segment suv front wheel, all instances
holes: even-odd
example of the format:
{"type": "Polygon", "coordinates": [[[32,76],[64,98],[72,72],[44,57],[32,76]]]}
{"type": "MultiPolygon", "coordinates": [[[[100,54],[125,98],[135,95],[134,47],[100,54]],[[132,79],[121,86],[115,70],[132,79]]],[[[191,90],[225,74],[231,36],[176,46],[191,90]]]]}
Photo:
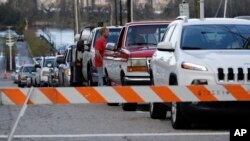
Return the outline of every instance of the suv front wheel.
{"type": "Polygon", "coordinates": [[[188,120],[182,112],[182,108],[184,108],[185,104],[183,103],[172,103],[171,108],[171,119],[172,127],[175,129],[185,129],[190,128],[191,124],[190,120],[188,120]]]}
{"type": "Polygon", "coordinates": [[[161,103],[150,103],[150,117],[153,119],[165,119],[166,117],[167,112],[167,108],[161,103]]]}

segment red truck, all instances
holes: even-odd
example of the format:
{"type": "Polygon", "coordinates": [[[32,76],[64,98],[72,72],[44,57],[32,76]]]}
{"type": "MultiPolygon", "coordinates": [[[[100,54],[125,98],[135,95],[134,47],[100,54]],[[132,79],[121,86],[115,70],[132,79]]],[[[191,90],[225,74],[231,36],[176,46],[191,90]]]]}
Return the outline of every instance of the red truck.
{"type": "MultiPolygon", "coordinates": [[[[116,44],[112,43],[107,43],[105,54],[104,63],[104,69],[106,78],[105,79],[107,84],[118,85],[140,85],[151,84],[150,74],[149,76],[148,70],[150,63],[151,58],[156,49],[157,44],[161,41],[169,22],[165,21],[148,21],[146,22],[136,22],[128,23],[121,29],[120,35],[116,44]]],[[[128,111],[134,111],[137,107],[137,103],[130,103],[128,104],[122,104],[123,110],[128,111]]]]}

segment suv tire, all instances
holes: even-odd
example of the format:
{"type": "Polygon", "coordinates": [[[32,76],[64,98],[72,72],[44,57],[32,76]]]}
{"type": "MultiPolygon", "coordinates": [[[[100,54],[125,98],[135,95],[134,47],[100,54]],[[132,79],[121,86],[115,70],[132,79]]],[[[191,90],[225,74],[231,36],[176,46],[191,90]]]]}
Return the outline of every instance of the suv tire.
{"type": "Polygon", "coordinates": [[[150,111],[149,109],[150,113],[150,117],[153,119],[166,119],[167,109],[162,103],[150,103],[150,111]]]}

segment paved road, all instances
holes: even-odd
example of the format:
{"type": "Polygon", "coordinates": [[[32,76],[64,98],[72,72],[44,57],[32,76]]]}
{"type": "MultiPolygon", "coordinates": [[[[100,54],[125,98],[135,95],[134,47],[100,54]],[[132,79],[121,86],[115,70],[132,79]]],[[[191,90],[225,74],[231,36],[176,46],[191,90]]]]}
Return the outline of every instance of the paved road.
{"type": "MultiPolygon", "coordinates": [[[[144,111],[130,112],[123,112],[120,107],[110,107],[106,105],[82,105],[60,106],[54,106],[44,105],[42,106],[29,106],[16,131],[16,135],[27,135],[15,140],[16,141],[25,141],[29,140],[36,141],[77,141],[121,141],[165,141],[229,141],[229,136],[227,131],[221,127],[217,127],[209,126],[205,128],[201,125],[189,130],[174,130],[171,126],[169,118],[165,120],[153,120],[149,118],[149,113],[144,111]],[[41,134],[45,137],[52,136],[49,138],[42,138],[41,134]],[[31,134],[35,138],[29,138],[31,134]],[[75,137],[73,138],[61,138],[66,137],[75,137]]],[[[9,133],[11,126],[21,107],[9,106],[2,106],[0,109],[1,116],[0,117],[0,138],[2,138],[9,133]]]]}

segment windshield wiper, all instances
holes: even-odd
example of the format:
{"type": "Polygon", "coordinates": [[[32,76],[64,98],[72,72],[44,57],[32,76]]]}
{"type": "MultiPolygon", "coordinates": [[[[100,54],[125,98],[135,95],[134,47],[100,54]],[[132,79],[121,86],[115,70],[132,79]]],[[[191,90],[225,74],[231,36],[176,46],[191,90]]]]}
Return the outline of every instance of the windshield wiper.
{"type": "Polygon", "coordinates": [[[188,47],[185,46],[181,48],[184,50],[200,50],[204,48],[196,47],[190,47],[186,46],[188,47]]]}

